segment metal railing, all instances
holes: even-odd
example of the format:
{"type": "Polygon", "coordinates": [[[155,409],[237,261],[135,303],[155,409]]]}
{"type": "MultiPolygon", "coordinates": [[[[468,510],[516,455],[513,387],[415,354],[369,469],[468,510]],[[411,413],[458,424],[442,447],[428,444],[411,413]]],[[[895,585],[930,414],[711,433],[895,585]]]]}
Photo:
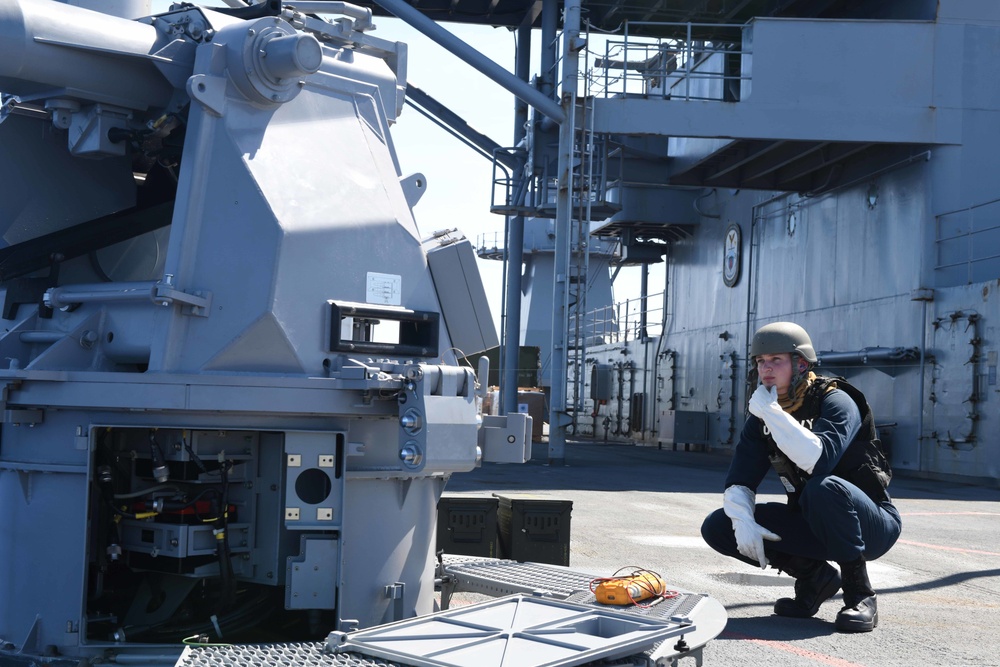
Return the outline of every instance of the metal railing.
{"type": "Polygon", "coordinates": [[[518,148],[509,148],[504,147],[493,150],[493,166],[491,180],[491,212],[506,215],[514,215],[531,213],[530,205],[526,205],[526,201],[530,203],[534,197],[533,191],[535,184],[534,179],[526,179],[520,174],[509,170],[504,163],[505,158],[525,158],[524,151],[518,148]]]}
{"type": "Polygon", "coordinates": [[[942,284],[955,285],[987,281],[996,276],[1000,265],[1000,244],[996,243],[1000,236],[1000,225],[997,221],[1000,210],[1000,199],[994,199],[988,202],[936,216],[936,262],[934,268],[942,284]]]}
{"type": "Polygon", "coordinates": [[[749,69],[751,52],[744,36],[750,25],[682,23],[625,22],[623,35],[605,38],[603,56],[588,48],[588,61],[594,64],[584,70],[591,79],[591,90],[596,97],[634,95],[665,99],[738,101],[745,83],[750,81],[749,69]],[[684,38],[652,38],[631,36],[628,29],[640,27],[685,34],[684,38]],[[701,40],[696,37],[704,28],[717,32],[729,29],[741,36],[739,43],[721,40],[701,40]]]}
{"type": "MultiPolygon", "coordinates": [[[[587,91],[585,97],[641,96],[656,99],[722,101],[738,101],[745,98],[749,90],[752,55],[748,35],[752,24],[725,24],[646,22],[626,22],[622,34],[610,35],[589,34],[582,67],[576,77],[578,89],[587,91]],[[629,29],[639,28],[669,32],[684,37],[652,38],[629,35],[629,29]],[[714,34],[727,33],[740,36],[737,42],[716,37],[714,41],[697,38],[708,30],[714,34]]],[[[551,216],[555,204],[557,177],[541,164],[525,183],[519,175],[508,172],[495,154],[492,182],[491,211],[498,214],[551,216]]],[[[608,185],[614,180],[605,136],[593,136],[593,153],[595,157],[589,190],[573,183],[574,208],[593,204],[601,214],[609,215],[615,207],[605,201],[608,185]],[[580,199],[580,191],[589,192],[584,200],[580,199]]],[[[566,84],[560,74],[563,55],[559,53],[550,71],[541,73],[544,78],[557,82],[557,90],[566,84]]],[[[497,151],[512,155],[522,149],[504,148],[497,151]]]]}
{"type": "Polygon", "coordinates": [[[594,309],[582,315],[583,321],[579,323],[579,327],[588,342],[588,346],[626,343],[632,340],[640,340],[647,337],[656,337],[663,333],[662,321],[664,292],[649,295],[644,299],[640,297],[627,299],[605,307],[594,309]],[[645,306],[645,319],[642,314],[645,306]]]}
{"type": "MultiPolygon", "coordinates": [[[[495,158],[492,177],[491,212],[506,215],[526,215],[551,216],[554,210],[558,188],[558,177],[545,166],[527,180],[504,171],[501,162],[495,158]]],[[[605,200],[609,182],[609,153],[606,137],[591,137],[587,148],[577,144],[575,151],[580,152],[587,151],[595,156],[586,178],[574,171],[572,185],[574,210],[589,204],[605,211],[609,205],[605,200]]]]}

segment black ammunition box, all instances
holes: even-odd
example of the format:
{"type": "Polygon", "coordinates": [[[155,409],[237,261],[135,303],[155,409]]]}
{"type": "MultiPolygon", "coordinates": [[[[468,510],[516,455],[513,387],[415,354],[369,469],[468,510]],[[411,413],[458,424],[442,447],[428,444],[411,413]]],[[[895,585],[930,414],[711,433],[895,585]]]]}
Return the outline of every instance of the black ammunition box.
{"type": "Polygon", "coordinates": [[[503,495],[495,494],[499,501],[497,514],[501,557],[513,560],[553,564],[565,566],[569,565],[571,501],[552,499],[529,495],[503,495]]]}
{"type": "Polygon", "coordinates": [[[499,558],[497,518],[498,512],[498,499],[494,497],[477,497],[453,495],[443,495],[438,504],[437,533],[437,550],[452,555],[478,556],[492,558],[499,558]]]}

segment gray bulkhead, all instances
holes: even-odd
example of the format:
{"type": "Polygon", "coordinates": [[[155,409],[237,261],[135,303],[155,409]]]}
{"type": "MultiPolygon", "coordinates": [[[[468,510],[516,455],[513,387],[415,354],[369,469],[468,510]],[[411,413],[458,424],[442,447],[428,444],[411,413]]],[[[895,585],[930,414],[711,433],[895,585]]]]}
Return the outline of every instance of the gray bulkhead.
{"type": "MultiPolygon", "coordinates": [[[[1000,140],[995,53],[1000,37],[995,7],[972,3],[941,2],[934,22],[762,19],[749,26],[753,56],[743,56],[743,99],[737,102],[649,99],[636,101],[632,117],[617,122],[612,113],[629,114],[630,99],[608,100],[607,128],[639,136],[653,133],[694,135],[670,139],[675,182],[704,186],[700,219],[687,237],[671,242],[667,255],[665,328],[661,337],[589,348],[588,357],[602,368],[609,393],[594,419],[581,419],[580,433],[679,446],[733,447],[745,416],[748,339],[756,328],[773,320],[792,319],[808,329],[821,356],[820,373],[844,376],[866,392],[896,468],[927,474],[996,481],[1000,476],[996,429],[998,322],[1000,318],[1000,183],[993,165],[1000,140]],[[777,143],[810,139],[825,142],[819,153],[835,156],[872,143],[841,166],[795,180],[793,159],[783,173],[773,164],[748,162],[742,175],[709,157],[739,143],[733,137],[777,143]],[[731,288],[724,282],[724,239],[734,223],[741,233],[739,278],[731,288]],[[632,392],[643,394],[644,409],[632,404],[632,392]],[[777,188],[781,177],[795,187],[777,188]]],[[[690,82],[705,99],[722,99],[704,80],[690,82]]],[[[592,394],[587,389],[584,413],[592,413],[592,394]]]]}

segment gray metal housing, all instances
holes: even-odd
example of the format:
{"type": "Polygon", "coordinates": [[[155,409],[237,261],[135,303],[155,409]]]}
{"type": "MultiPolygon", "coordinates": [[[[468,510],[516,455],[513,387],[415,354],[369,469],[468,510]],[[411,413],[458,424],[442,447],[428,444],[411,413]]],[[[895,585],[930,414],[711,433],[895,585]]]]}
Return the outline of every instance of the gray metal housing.
{"type": "MultiPolygon", "coordinates": [[[[445,292],[436,290],[412,211],[421,183],[400,173],[388,129],[400,111],[405,80],[406,46],[369,36],[363,11],[331,24],[291,10],[247,19],[189,6],[136,22],[42,0],[1,0],[0,5],[0,89],[5,93],[0,142],[4,149],[2,192],[5,248],[0,248],[2,439],[0,443],[0,529],[9,537],[0,547],[0,660],[31,661],[39,656],[160,662],[180,654],[180,639],[203,635],[233,641],[306,637],[428,613],[432,610],[436,503],[449,477],[489,459],[523,463],[531,419],[493,420],[481,434],[476,373],[456,365],[451,333],[465,330],[468,303],[483,294],[477,273],[445,292]]],[[[479,342],[489,344],[491,319],[476,311],[479,342]]]]}

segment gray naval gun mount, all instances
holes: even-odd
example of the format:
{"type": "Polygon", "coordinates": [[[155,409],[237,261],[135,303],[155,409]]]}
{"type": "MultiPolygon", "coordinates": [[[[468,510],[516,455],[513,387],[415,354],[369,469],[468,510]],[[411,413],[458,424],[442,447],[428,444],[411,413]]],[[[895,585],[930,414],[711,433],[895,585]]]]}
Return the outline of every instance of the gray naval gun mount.
{"type": "MultiPolygon", "coordinates": [[[[388,131],[404,101],[406,45],[372,37],[370,11],[343,2],[282,4],[274,0],[240,11],[176,5],[164,14],[146,17],[132,0],[113,3],[120,16],[44,0],[0,0],[0,304],[0,401],[0,665],[175,664],[185,642],[266,645],[285,654],[222,654],[221,664],[353,664],[351,650],[379,654],[378,638],[352,638],[348,631],[410,621],[435,611],[435,507],[449,477],[488,461],[522,463],[530,456],[530,417],[480,415],[477,375],[456,360],[497,343],[469,242],[436,235],[422,240],[411,213],[425,185],[421,175],[402,176],[388,131]]],[[[458,561],[445,580],[498,590],[486,569],[517,564],[458,561]]],[[[705,596],[695,596],[655,630],[661,639],[695,631],[687,613],[705,596]]],[[[643,635],[647,621],[569,621],[588,639],[587,626],[643,635]]],[[[505,576],[507,593],[531,592],[544,570],[505,576]]],[[[713,627],[700,643],[717,635],[726,616],[715,602],[713,627]]],[[[556,634],[571,632],[560,615],[556,634]]]]}

